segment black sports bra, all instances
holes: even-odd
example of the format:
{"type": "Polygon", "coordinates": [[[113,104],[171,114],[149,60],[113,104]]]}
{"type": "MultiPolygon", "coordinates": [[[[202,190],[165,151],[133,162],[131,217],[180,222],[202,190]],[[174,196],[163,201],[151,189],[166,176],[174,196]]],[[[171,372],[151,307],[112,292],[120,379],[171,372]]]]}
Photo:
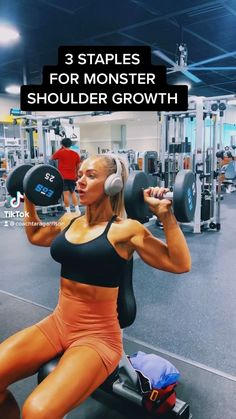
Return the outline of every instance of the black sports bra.
{"type": "Polygon", "coordinates": [[[67,279],[86,284],[107,287],[118,287],[124,275],[127,268],[128,261],[121,257],[114,248],[107,238],[107,234],[112,223],[117,217],[113,216],[107,225],[103,233],[95,239],[93,239],[86,243],[79,244],[75,244],[68,241],[65,236],[66,232],[78,217],[74,218],[69,224],[53,241],[51,245],[51,255],[55,261],[61,263],[61,276],[67,279]]]}

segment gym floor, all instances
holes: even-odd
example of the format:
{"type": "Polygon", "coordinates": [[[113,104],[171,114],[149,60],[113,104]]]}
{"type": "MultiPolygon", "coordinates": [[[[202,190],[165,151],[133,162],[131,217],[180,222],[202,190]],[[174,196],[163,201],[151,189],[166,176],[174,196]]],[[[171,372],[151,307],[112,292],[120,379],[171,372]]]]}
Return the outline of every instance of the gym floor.
{"type": "MultiPolygon", "coordinates": [[[[127,353],[133,353],[141,350],[158,354],[168,359],[180,370],[181,379],[177,389],[177,396],[190,404],[194,419],[235,419],[234,397],[236,390],[236,306],[235,302],[236,286],[234,275],[236,268],[235,248],[236,226],[233,221],[235,215],[236,193],[224,195],[221,210],[221,232],[205,231],[199,235],[190,233],[185,225],[184,229],[192,257],[192,270],[188,274],[176,275],[155,270],[145,264],[136,255],[134,265],[134,288],[138,307],[136,322],[124,331],[124,345],[127,353]]],[[[39,320],[48,314],[56,304],[59,284],[59,265],[51,259],[48,248],[32,246],[27,240],[22,227],[10,224],[21,219],[6,219],[4,212],[5,208],[1,208],[0,215],[1,238],[0,247],[2,270],[0,281],[0,331],[1,341],[15,332],[39,320]]],[[[146,418],[140,408],[99,391],[67,416],[71,419],[98,419],[106,416],[113,419],[146,418]]],[[[36,385],[36,376],[14,383],[12,389],[20,405],[36,385]]],[[[163,231],[152,222],[148,227],[153,234],[160,238],[164,237],[163,231]]]]}

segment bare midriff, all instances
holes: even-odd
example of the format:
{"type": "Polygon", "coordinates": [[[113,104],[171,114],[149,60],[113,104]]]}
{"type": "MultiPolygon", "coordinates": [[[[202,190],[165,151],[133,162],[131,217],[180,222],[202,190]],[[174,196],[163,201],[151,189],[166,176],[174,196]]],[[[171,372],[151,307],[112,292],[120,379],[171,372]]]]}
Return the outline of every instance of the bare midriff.
{"type": "Polygon", "coordinates": [[[113,300],[117,301],[118,293],[118,287],[112,288],[107,287],[97,286],[86,284],[81,283],[61,277],[61,290],[65,295],[77,298],[85,299],[92,301],[100,301],[113,300]]]}

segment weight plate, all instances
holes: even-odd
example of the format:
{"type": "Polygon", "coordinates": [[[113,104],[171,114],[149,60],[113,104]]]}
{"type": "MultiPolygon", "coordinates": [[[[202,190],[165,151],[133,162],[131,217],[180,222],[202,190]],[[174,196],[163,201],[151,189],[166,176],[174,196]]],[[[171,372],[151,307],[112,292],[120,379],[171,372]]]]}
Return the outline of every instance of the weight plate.
{"type": "Polygon", "coordinates": [[[21,165],[16,167],[8,176],[6,181],[6,185],[8,192],[12,197],[16,198],[17,194],[17,190],[18,191],[23,195],[24,192],[23,187],[23,181],[26,174],[33,166],[30,164],[23,164],[21,165]]]}
{"type": "Polygon", "coordinates": [[[25,176],[23,183],[23,187],[26,195],[28,199],[36,205],[43,206],[47,206],[57,204],[60,197],[61,197],[63,190],[63,181],[62,177],[60,173],[54,166],[44,164],[35,166],[29,170],[25,176]]]}
{"type": "Polygon", "coordinates": [[[195,212],[196,204],[196,186],[195,177],[192,171],[188,170],[182,170],[178,172],[176,177],[174,186],[173,191],[173,205],[174,213],[178,221],[183,222],[189,222],[193,220],[195,212]]]}
{"type": "Polygon", "coordinates": [[[129,218],[136,219],[142,222],[146,221],[149,214],[149,210],[148,205],[144,202],[143,195],[143,190],[149,187],[147,175],[144,172],[135,170],[129,174],[129,176],[125,185],[124,192],[124,197],[125,207],[127,214],[129,218]]]}

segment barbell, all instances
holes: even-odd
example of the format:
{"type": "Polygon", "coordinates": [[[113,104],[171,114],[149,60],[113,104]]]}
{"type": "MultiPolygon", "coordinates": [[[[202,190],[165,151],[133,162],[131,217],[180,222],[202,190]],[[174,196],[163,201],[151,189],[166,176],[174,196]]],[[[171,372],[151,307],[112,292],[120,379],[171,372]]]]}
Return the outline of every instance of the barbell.
{"type": "MultiPolygon", "coordinates": [[[[24,193],[29,200],[36,205],[41,206],[47,206],[57,204],[63,192],[63,179],[58,169],[51,165],[45,164],[33,166],[29,164],[25,164],[19,166],[12,171],[8,177],[6,184],[9,194],[16,199],[17,192],[24,193]]],[[[177,174],[173,190],[173,193],[169,192],[163,197],[173,201],[173,207],[174,213],[178,221],[183,222],[189,222],[193,220],[196,204],[196,187],[194,174],[189,170],[181,170],[177,174]]],[[[128,217],[144,222],[150,218],[150,211],[143,197],[143,190],[149,187],[148,181],[148,177],[143,171],[132,171],[129,176],[124,189],[124,201],[126,210],[128,217]]]]}

